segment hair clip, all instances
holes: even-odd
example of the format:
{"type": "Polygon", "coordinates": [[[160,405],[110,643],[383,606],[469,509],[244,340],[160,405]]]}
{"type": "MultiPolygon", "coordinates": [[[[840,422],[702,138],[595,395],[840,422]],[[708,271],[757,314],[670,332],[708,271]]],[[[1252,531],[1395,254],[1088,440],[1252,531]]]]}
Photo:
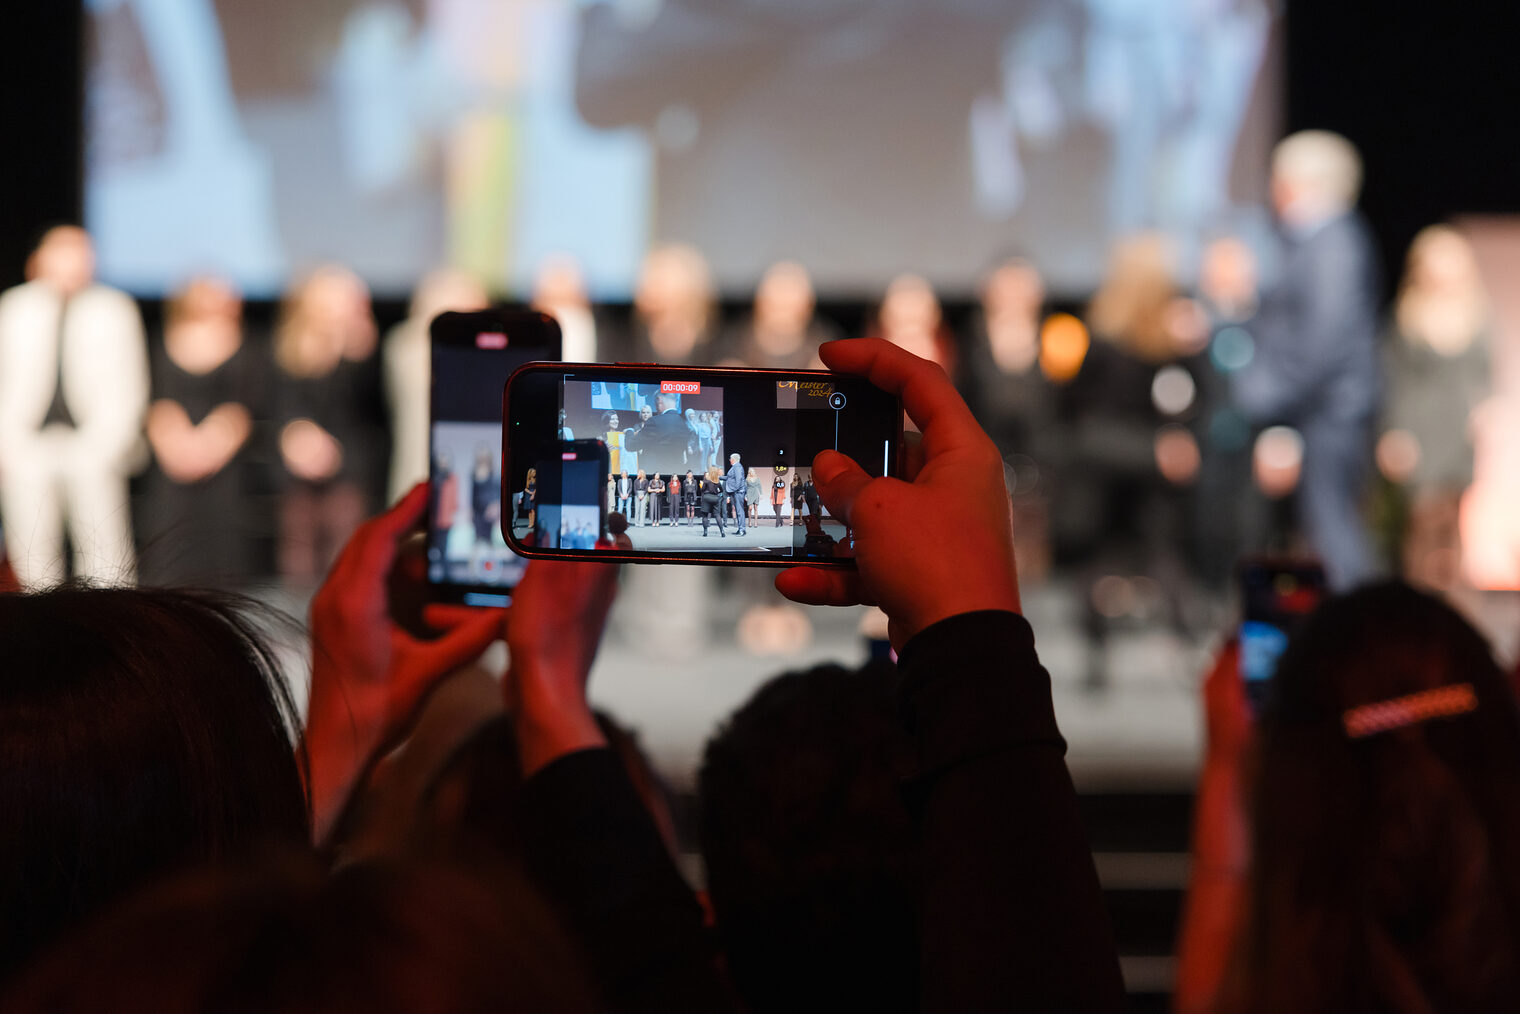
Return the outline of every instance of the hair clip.
{"type": "Polygon", "coordinates": [[[1357,739],[1439,718],[1454,716],[1474,711],[1479,704],[1473,687],[1469,682],[1439,687],[1346,710],[1343,714],[1343,724],[1347,737],[1357,739]]]}

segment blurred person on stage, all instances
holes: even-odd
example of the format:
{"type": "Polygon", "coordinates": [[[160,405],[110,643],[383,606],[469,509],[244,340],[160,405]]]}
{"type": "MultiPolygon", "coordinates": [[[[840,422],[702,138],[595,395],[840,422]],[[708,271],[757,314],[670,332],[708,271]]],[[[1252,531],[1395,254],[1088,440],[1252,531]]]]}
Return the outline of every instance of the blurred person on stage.
{"type": "Polygon", "coordinates": [[[280,508],[280,575],[289,582],[310,583],[322,574],[367,512],[364,485],[374,435],[368,411],[366,361],[374,350],[375,330],[368,289],[353,272],[333,264],[315,271],[288,294],[276,332],[274,353],[279,371],[278,450],[287,478],[280,508]]]}
{"type": "Polygon", "coordinates": [[[751,467],[746,470],[746,494],[745,501],[750,521],[757,521],[758,517],[761,489],[761,484],[755,469],[751,467]]]}
{"type": "Polygon", "coordinates": [[[1304,131],[1285,138],[1273,152],[1271,196],[1286,241],[1281,276],[1262,296],[1261,305],[1248,330],[1255,342],[1252,361],[1232,378],[1236,403],[1257,425],[1286,424],[1302,433],[1305,447],[1301,481],[1296,495],[1299,522],[1310,544],[1324,560],[1331,586],[1347,589],[1373,576],[1377,568],[1362,518],[1362,500],[1371,465],[1374,426],[1380,404],[1382,387],[1378,345],[1379,315],[1375,254],[1369,229],[1355,208],[1362,180],[1361,158],[1348,140],[1326,131],[1304,131]]]}
{"type": "Polygon", "coordinates": [[[822,343],[841,336],[831,324],[815,316],[816,298],[810,275],[802,265],[793,261],[780,261],[768,268],[755,291],[752,314],[749,319],[728,329],[724,339],[723,357],[734,364],[757,368],[784,370],[823,368],[817,350],[822,343]]]}
{"type": "Polygon", "coordinates": [[[48,229],[27,263],[27,281],[0,296],[0,469],[7,550],[19,581],[30,590],[65,580],[64,526],[74,547],[73,575],[100,583],[133,584],[136,576],[127,477],[143,463],[143,426],[149,398],[150,370],[141,317],[131,297],[94,281],[95,259],[91,236],[74,225],[48,229]]]}
{"type": "Polygon", "coordinates": [[[471,574],[483,579],[494,577],[493,570],[502,562],[495,541],[500,525],[501,509],[501,480],[495,466],[492,448],[482,443],[476,450],[473,468],[471,472],[471,515],[474,537],[471,548],[471,574]]]}
{"type": "Polygon", "coordinates": [[[944,321],[942,307],[930,283],[920,275],[900,274],[889,282],[878,311],[870,337],[883,338],[913,354],[935,363],[953,376],[957,365],[956,339],[944,321]]]}
{"type": "Polygon", "coordinates": [[[554,317],[560,326],[562,337],[562,362],[596,362],[598,348],[596,319],[593,313],[583,272],[579,262],[567,254],[557,254],[544,259],[535,275],[531,303],[532,308],[554,317]]]}
{"type": "Polygon", "coordinates": [[[1060,419],[1069,448],[1059,503],[1058,536],[1083,559],[1085,624],[1092,648],[1088,685],[1101,687],[1107,680],[1106,641],[1112,623],[1161,606],[1172,622],[1181,625],[1185,569],[1176,549],[1182,537],[1189,486],[1197,477],[1198,454],[1196,442],[1184,425],[1195,413],[1197,385],[1184,361],[1196,351],[1201,325],[1188,311],[1175,278],[1175,254],[1170,242],[1158,233],[1141,233],[1118,241],[1112,251],[1107,275],[1088,308],[1087,319],[1094,338],[1075,378],[1061,390],[1060,419]]]}
{"type": "Polygon", "coordinates": [[[386,333],[382,350],[385,392],[390,416],[392,446],[386,502],[395,502],[416,483],[427,479],[431,363],[429,329],[432,319],[444,311],[477,311],[489,306],[489,297],[484,286],[473,275],[446,267],[427,274],[415,289],[407,318],[386,333]]]}
{"type": "Polygon", "coordinates": [[[667,487],[659,472],[655,472],[650,478],[648,485],[649,502],[649,513],[653,526],[658,527],[663,524],[664,516],[664,495],[667,487]]]}
{"type": "Polygon", "coordinates": [[[1404,577],[1415,586],[1448,593],[1458,585],[1461,551],[1458,520],[1462,495],[1473,479],[1473,435],[1475,414],[1491,394],[1488,300],[1471,245],[1459,231],[1439,224],[1419,232],[1410,248],[1384,351],[1388,388],[1376,450],[1377,467],[1397,495],[1392,555],[1404,577]]]}
{"type": "Polygon", "coordinates": [[[635,504],[635,522],[641,527],[647,523],[646,505],[648,500],[650,480],[643,469],[639,469],[634,482],[635,504]]]}
{"type": "Polygon", "coordinates": [[[1003,454],[1014,504],[1020,574],[1028,580],[1038,582],[1048,571],[1050,562],[1049,501],[1061,446],[1053,427],[1056,409],[1056,388],[1040,369],[1041,331],[1044,318],[1045,284],[1037,266],[1024,258],[1010,258],[996,265],[982,280],[968,347],[956,380],[971,410],[1003,454]]]}
{"type": "Polygon", "coordinates": [[[1265,546],[1268,507],[1252,485],[1252,425],[1233,400],[1229,377],[1249,363],[1254,343],[1245,327],[1256,312],[1259,300],[1258,258],[1252,248],[1236,236],[1222,236],[1207,244],[1200,259],[1196,301],[1206,331],[1207,348],[1194,359],[1192,373],[1198,385],[1198,405],[1193,427],[1200,455],[1190,529],[1196,571],[1211,589],[1227,588],[1243,550],[1265,546]]]}
{"type": "Polygon", "coordinates": [[[247,494],[243,458],[261,401],[258,366],[245,340],[241,295],[227,283],[211,276],[192,280],[166,303],[163,345],[153,363],[153,401],[147,418],[147,434],[157,466],[148,475],[142,504],[146,537],[142,565],[145,580],[157,584],[230,585],[246,575],[248,535],[247,494]]]}
{"type": "Polygon", "coordinates": [[[788,486],[783,473],[777,473],[772,480],[771,502],[775,521],[775,527],[782,527],[784,518],[783,507],[787,501],[787,494],[788,486]]]}
{"type": "Polygon", "coordinates": [[[633,303],[634,317],[623,348],[614,357],[608,349],[606,356],[630,361],[685,365],[708,365],[718,322],[715,287],[708,263],[697,248],[682,244],[665,244],[654,248],[646,257],[637,282],[633,303]]]}

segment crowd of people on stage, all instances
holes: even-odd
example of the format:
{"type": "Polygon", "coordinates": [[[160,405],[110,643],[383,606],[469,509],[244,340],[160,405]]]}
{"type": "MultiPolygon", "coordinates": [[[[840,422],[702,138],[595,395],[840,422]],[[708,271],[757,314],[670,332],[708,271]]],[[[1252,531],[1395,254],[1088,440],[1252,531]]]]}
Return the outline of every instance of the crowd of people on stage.
{"type": "Polygon", "coordinates": [[[648,473],[641,468],[635,473],[609,474],[607,482],[608,511],[621,513],[631,527],[694,526],[710,518],[720,523],[731,522],[741,531],[764,520],[776,527],[802,524],[810,505],[816,515],[818,507],[811,477],[804,479],[799,470],[771,471],[770,491],[762,491],[763,482],[755,468],[740,469],[742,476],[720,470],[714,464],[699,475],[690,470],[685,473],[648,473]],[[736,524],[743,513],[746,524],[736,524]],[[705,502],[709,495],[714,500],[710,506],[705,502]],[[785,474],[793,475],[789,484],[785,474]]]}
{"type": "MultiPolygon", "coordinates": [[[[789,368],[820,367],[819,346],[850,331],[882,337],[944,367],[1005,454],[1027,577],[1037,581],[1058,564],[1077,576],[1094,639],[1115,620],[1145,607],[1186,625],[1188,588],[1220,588],[1241,552],[1303,544],[1323,557],[1336,588],[1390,570],[1447,591],[1460,583],[1459,504],[1473,473],[1473,442],[1490,390],[1489,308],[1471,245],[1458,229],[1435,224],[1414,242],[1390,312],[1382,309],[1369,233],[1354,209],[1361,172],[1355,151],[1337,136],[1312,131],[1286,141],[1275,154],[1273,196],[1286,241],[1266,258],[1240,238],[1221,233],[1187,265],[1169,237],[1147,232],[1117,239],[1102,282],[1085,306],[1051,299],[1038,268],[1038,250],[991,266],[966,312],[946,311],[929,282],[909,273],[892,280],[864,327],[844,328],[820,312],[805,266],[779,262],[760,279],[751,305],[726,320],[699,250],[665,244],[650,253],[628,312],[592,304],[572,260],[552,258],[531,301],[561,318],[567,358],[789,368]]],[[[89,236],[69,226],[49,231],[30,262],[28,283],[7,294],[0,317],[0,463],[9,558],[24,584],[37,587],[70,571],[99,580],[233,583],[271,570],[296,586],[313,582],[363,515],[427,474],[426,322],[441,309],[484,307],[489,295],[480,281],[450,270],[431,274],[418,288],[407,317],[382,337],[365,283],[336,264],[310,271],[285,296],[267,337],[225,281],[197,277],[167,300],[151,342],[130,299],[92,280],[89,236]],[[65,528],[76,553],[71,565],[62,559],[65,528]]],[[[608,496],[633,526],[696,523],[705,467],[722,467],[722,413],[685,412],[689,475],[640,475],[635,446],[647,421],[607,413],[605,435],[625,461],[608,496]]],[[[748,488],[748,506],[777,507],[766,489],[748,488]]]]}

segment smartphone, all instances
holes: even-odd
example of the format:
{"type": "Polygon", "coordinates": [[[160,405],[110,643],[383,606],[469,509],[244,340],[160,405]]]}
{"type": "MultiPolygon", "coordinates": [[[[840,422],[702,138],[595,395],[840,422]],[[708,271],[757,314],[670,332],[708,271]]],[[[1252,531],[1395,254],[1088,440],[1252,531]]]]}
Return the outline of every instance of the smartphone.
{"type": "Polygon", "coordinates": [[[606,444],[600,439],[562,440],[552,454],[531,467],[524,484],[525,489],[532,489],[536,508],[533,547],[550,550],[588,550],[611,547],[607,539],[608,494],[606,480],[610,466],[606,444]]]}
{"type": "Polygon", "coordinates": [[[489,309],[478,312],[441,314],[431,322],[431,378],[429,442],[430,494],[426,528],[428,600],[478,606],[505,606],[526,565],[502,538],[503,522],[512,505],[502,498],[501,423],[501,389],[512,372],[529,361],[559,359],[562,337],[556,320],[542,313],[489,309]]]}
{"type": "MultiPolygon", "coordinates": [[[[820,371],[714,369],[636,364],[603,365],[531,364],[513,373],[502,398],[505,495],[520,496],[532,467],[540,511],[548,506],[545,470],[580,465],[579,459],[555,462],[562,441],[601,440],[606,455],[600,490],[607,536],[614,546],[597,551],[625,561],[784,566],[800,562],[853,567],[853,535],[845,524],[826,510],[811,480],[811,461],[821,449],[839,449],[873,476],[899,475],[903,416],[900,401],[863,378],[820,371]]],[[[505,542],[520,555],[577,558],[589,549],[526,545],[529,526],[516,517],[503,523],[505,542]]],[[[558,488],[586,501],[579,481],[560,478],[558,488]]]]}
{"type": "Polygon", "coordinates": [[[1323,567],[1318,562],[1307,560],[1250,559],[1243,562],[1238,570],[1242,599],[1242,619],[1239,631],[1240,669],[1248,700],[1254,713],[1259,714],[1266,703],[1278,663],[1291,638],[1324,598],[1326,585],[1323,567]]]}

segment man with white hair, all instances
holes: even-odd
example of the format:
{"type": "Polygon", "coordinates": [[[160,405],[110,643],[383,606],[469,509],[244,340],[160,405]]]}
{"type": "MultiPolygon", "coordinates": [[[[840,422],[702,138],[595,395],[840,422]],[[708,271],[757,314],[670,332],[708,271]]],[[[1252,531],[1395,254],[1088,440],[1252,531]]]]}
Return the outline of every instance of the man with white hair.
{"type": "Polygon", "coordinates": [[[747,534],[746,522],[747,518],[746,493],[747,489],[747,476],[741,461],[741,455],[736,452],[729,455],[730,467],[724,478],[724,491],[733,508],[735,516],[736,535],[741,536],[747,534]]]}
{"type": "Polygon", "coordinates": [[[1368,471],[1381,386],[1377,343],[1378,305],[1375,256],[1370,232],[1355,208],[1361,182],[1361,161],[1355,149],[1345,138],[1323,131],[1303,131],[1281,141],[1272,158],[1272,200],[1287,240],[1280,279],[1265,295],[1249,329],[1255,340],[1254,359],[1234,377],[1236,403],[1260,425],[1288,425],[1303,435],[1304,453],[1297,505],[1302,529],[1325,563],[1330,582],[1337,590],[1351,587],[1372,576],[1376,567],[1359,511],[1368,471]]]}

